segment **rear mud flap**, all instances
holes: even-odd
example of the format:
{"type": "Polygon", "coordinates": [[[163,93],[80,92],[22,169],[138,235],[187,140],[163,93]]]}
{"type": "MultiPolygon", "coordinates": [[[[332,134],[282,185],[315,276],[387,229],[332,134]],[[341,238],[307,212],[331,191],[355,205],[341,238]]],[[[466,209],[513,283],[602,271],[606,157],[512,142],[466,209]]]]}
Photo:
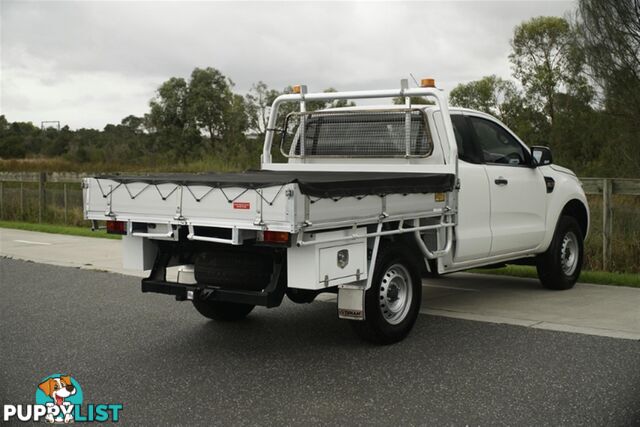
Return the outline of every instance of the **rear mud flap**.
{"type": "Polygon", "coordinates": [[[365,299],[365,289],[347,288],[340,288],[338,292],[338,315],[340,319],[359,320],[365,320],[365,313],[364,309],[365,299]]]}

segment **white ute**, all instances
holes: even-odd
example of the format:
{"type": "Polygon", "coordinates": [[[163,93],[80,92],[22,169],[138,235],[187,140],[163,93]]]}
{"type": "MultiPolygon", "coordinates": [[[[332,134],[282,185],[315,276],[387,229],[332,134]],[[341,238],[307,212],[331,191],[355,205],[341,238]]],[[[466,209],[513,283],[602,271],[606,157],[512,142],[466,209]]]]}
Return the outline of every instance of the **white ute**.
{"type": "Polygon", "coordinates": [[[297,303],[310,303],[321,292],[337,293],[338,317],[348,319],[360,337],[380,344],[402,340],[410,331],[419,313],[423,276],[507,263],[536,264],[540,280],[547,289],[571,289],[580,274],[583,258],[583,241],[589,229],[589,212],[586,197],[576,176],[571,171],[553,164],[548,147],[528,147],[502,123],[485,113],[448,107],[446,98],[430,79],[424,79],[420,88],[409,88],[405,79],[399,89],[306,94],[306,86],[295,86],[294,93],[280,96],[272,104],[259,171],[228,174],[107,175],[84,179],[84,213],[87,220],[106,221],[108,232],[123,234],[124,267],[152,271],[142,282],[142,291],[174,295],[179,301],[190,300],[201,314],[215,320],[242,320],[256,306],[277,307],[285,296],[297,303]],[[406,105],[353,107],[306,112],[306,102],[321,100],[388,98],[403,97],[406,105]],[[167,281],[167,267],[181,266],[177,281],[167,281]],[[285,115],[278,109],[286,103],[299,105],[299,111],[285,115]],[[424,97],[433,102],[428,105],[411,105],[411,97],[424,97]]]}

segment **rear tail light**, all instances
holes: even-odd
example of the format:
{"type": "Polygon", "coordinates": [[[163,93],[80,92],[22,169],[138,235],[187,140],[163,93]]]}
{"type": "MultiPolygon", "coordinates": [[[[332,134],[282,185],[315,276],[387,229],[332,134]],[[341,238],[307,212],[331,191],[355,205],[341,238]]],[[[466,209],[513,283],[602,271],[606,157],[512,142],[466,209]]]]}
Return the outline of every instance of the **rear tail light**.
{"type": "Polygon", "coordinates": [[[284,244],[288,244],[290,239],[290,235],[288,232],[272,231],[264,231],[258,232],[258,239],[256,240],[267,243],[284,244]]]}
{"type": "Polygon", "coordinates": [[[123,221],[107,221],[106,224],[107,233],[110,234],[115,234],[126,235],[127,233],[127,223],[123,221]]]}

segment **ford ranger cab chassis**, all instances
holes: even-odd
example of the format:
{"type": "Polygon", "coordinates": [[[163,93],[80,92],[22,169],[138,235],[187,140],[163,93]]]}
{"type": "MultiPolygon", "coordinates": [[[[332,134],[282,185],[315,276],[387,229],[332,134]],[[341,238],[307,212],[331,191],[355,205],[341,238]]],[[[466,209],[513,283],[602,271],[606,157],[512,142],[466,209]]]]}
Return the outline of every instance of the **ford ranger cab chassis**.
{"type": "Polygon", "coordinates": [[[142,291],[174,295],[178,301],[189,300],[202,315],[215,320],[241,320],[256,306],[277,307],[286,296],[295,303],[311,303],[320,292],[337,293],[338,316],[349,321],[360,337],[379,344],[401,341],[412,329],[421,305],[422,277],[505,263],[527,263],[536,265],[542,285],[554,290],[571,288],[579,276],[589,221],[588,203],[577,178],[571,171],[553,164],[550,151],[544,147],[528,148],[513,132],[493,117],[480,112],[448,107],[445,95],[427,81],[424,87],[410,89],[404,80],[399,89],[307,94],[305,86],[297,87],[296,93],[279,96],[272,105],[259,170],[240,173],[214,174],[103,175],[84,179],[84,213],[87,220],[107,221],[107,231],[122,234],[124,267],[151,271],[142,282],[142,291]],[[386,99],[403,96],[406,105],[337,108],[307,113],[307,101],[347,99],[386,99]],[[281,105],[294,103],[300,110],[279,115],[281,105]],[[411,97],[424,97],[433,102],[428,105],[411,105],[411,97]],[[167,268],[178,267],[177,279],[168,280],[167,268]]]}

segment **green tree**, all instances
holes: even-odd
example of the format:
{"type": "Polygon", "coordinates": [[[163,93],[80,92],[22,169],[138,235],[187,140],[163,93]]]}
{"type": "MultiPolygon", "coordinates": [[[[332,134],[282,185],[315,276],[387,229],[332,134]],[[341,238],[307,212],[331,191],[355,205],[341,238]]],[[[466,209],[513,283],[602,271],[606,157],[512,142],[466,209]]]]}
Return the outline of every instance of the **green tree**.
{"type": "Polygon", "coordinates": [[[27,153],[25,148],[23,139],[19,136],[14,134],[13,135],[3,135],[0,139],[0,158],[6,159],[13,158],[24,158],[27,153]]]}
{"type": "Polygon", "coordinates": [[[134,133],[138,134],[144,132],[145,126],[145,119],[142,117],[138,117],[134,115],[129,115],[121,120],[121,125],[125,127],[134,133]]]}
{"type": "Polygon", "coordinates": [[[493,115],[499,119],[515,132],[529,145],[548,145],[549,125],[544,114],[538,111],[526,102],[521,93],[513,82],[493,75],[489,75],[475,81],[458,85],[450,92],[450,105],[478,110],[493,115]]]}
{"type": "Polygon", "coordinates": [[[565,94],[557,94],[558,108],[556,115],[557,119],[553,129],[554,140],[561,142],[554,146],[554,156],[562,165],[566,166],[583,175],[588,174],[600,175],[601,169],[600,161],[603,147],[603,141],[607,140],[610,129],[607,123],[606,116],[602,111],[597,111],[591,105],[583,103],[581,99],[565,94]]]}
{"type": "Polygon", "coordinates": [[[233,94],[231,90],[233,83],[215,68],[207,67],[206,69],[196,68],[192,72],[188,87],[187,98],[187,116],[199,131],[206,133],[209,137],[214,147],[216,142],[225,139],[225,132],[230,126],[224,121],[228,116],[234,102],[233,94]]]}
{"type": "Polygon", "coordinates": [[[595,143],[602,148],[598,158],[599,166],[595,171],[598,175],[640,177],[640,7],[637,0],[580,0],[575,25],[576,32],[588,64],[587,72],[598,86],[605,119],[601,121],[603,132],[601,139],[595,143]]]}
{"type": "Polygon", "coordinates": [[[226,147],[241,147],[245,141],[245,133],[249,128],[249,117],[247,104],[244,97],[233,93],[231,100],[224,113],[223,120],[224,125],[223,132],[224,141],[226,147]]]}
{"type": "Polygon", "coordinates": [[[618,113],[627,115],[637,123],[640,123],[640,6],[637,0],[580,0],[575,27],[579,37],[580,45],[587,59],[589,74],[600,87],[607,98],[607,106],[618,113]]]}
{"type": "Polygon", "coordinates": [[[266,83],[260,81],[253,84],[249,92],[246,96],[246,102],[249,125],[249,129],[258,134],[264,134],[268,125],[268,121],[272,103],[280,94],[277,90],[269,88],[266,83]]]}
{"type": "MultiPolygon", "coordinates": [[[[209,67],[194,69],[188,82],[181,78],[171,78],[160,86],[155,96],[150,103],[150,112],[145,118],[146,125],[152,133],[153,145],[157,147],[169,146],[173,155],[184,161],[205,153],[204,135],[208,140],[208,147],[220,152],[232,152],[228,149],[244,142],[244,133],[249,125],[248,120],[247,105],[242,97],[232,93],[233,82],[216,69],[209,67]]],[[[122,125],[134,130],[141,128],[137,117],[127,117],[122,125]]]]}
{"type": "Polygon", "coordinates": [[[198,155],[201,148],[201,139],[196,126],[195,118],[189,114],[194,110],[188,108],[189,86],[183,78],[173,77],[162,84],[157,91],[156,95],[150,102],[150,111],[148,117],[148,126],[153,132],[153,146],[160,152],[169,153],[180,161],[185,161],[194,155],[198,155]]]}
{"type": "Polygon", "coordinates": [[[188,84],[183,78],[179,78],[173,77],[162,84],[158,89],[155,96],[150,102],[150,111],[148,117],[148,124],[151,129],[157,131],[165,130],[170,128],[184,130],[187,126],[189,122],[189,118],[187,114],[187,106],[188,84]]]}
{"type": "Polygon", "coordinates": [[[2,115],[0,115],[0,137],[4,136],[5,134],[8,130],[10,126],[10,124],[6,118],[4,114],[2,115]]]}
{"type": "Polygon", "coordinates": [[[513,50],[509,57],[512,63],[514,76],[520,80],[525,91],[527,102],[545,113],[552,125],[557,111],[556,100],[556,94],[560,92],[571,93],[575,95],[579,93],[588,95],[586,80],[582,74],[583,61],[575,41],[574,33],[566,20],[558,17],[537,17],[516,26],[511,44],[513,50]]]}
{"type": "Polygon", "coordinates": [[[513,114],[515,104],[521,103],[520,95],[514,83],[496,76],[497,75],[490,75],[469,83],[457,85],[451,92],[449,97],[451,105],[479,110],[495,116],[504,121],[509,113],[513,114]]]}

